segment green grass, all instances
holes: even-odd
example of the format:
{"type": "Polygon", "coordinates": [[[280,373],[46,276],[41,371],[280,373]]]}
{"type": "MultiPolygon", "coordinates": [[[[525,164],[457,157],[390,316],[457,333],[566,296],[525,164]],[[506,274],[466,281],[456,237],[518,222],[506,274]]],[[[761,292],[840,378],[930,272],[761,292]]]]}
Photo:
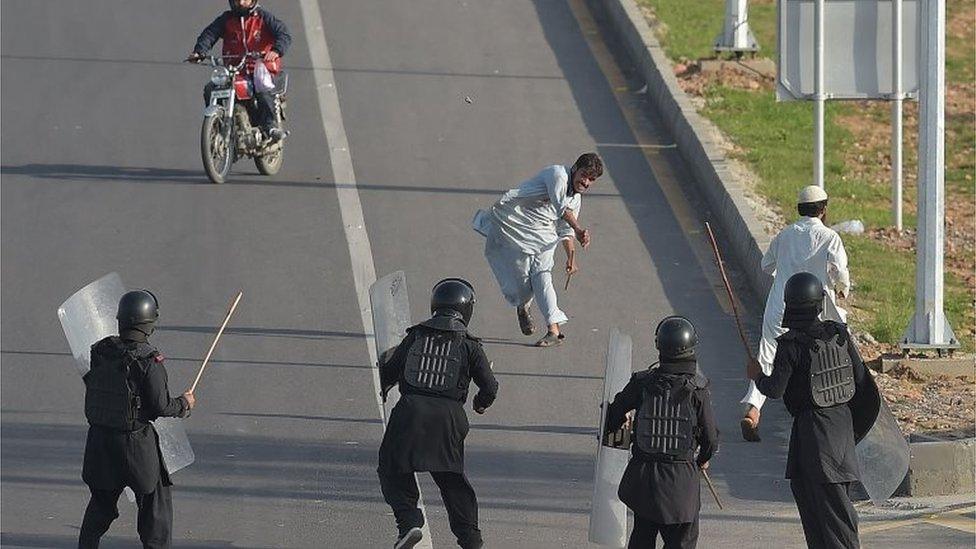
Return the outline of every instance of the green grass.
{"type": "MultiPolygon", "coordinates": [[[[856,287],[852,291],[856,308],[852,311],[854,320],[880,341],[897,342],[906,330],[914,310],[915,272],[915,254],[892,250],[866,237],[846,235],[844,239],[848,254],[857,260],[851,262],[851,275],[856,287]]],[[[959,335],[959,328],[973,323],[971,301],[961,282],[947,273],[944,300],[944,309],[950,323],[959,335]]],[[[965,349],[972,352],[973,342],[966,337],[962,342],[965,349]]]]}
{"type": "MultiPolygon", "coordinates": [[[[644,4],[652,7],[660,20],[664,22],[667,28],[664,32],[663,43],[666,53],[673,59],[696,59],[714,56],[713,46],[715,38],[722,32],[725,0],[639,0],[644,4]]],[[[775,59],[775,24],[776,8],[774,3],[759,3],[751,2],[749,6],[749,24],[762,49],[762,55],[775,59]]]]}
{"type": "MultiPolygon", "coordinates": [[[[806,102],[777,103],[772,92],[739,90],[715,84],[705,89],[702,114],[714,122],[737,146],[736,156],[748,164],[760,179],[755,186],[787,219],[794,219],[796,190],[812,181],[813,104],[806,102]]],[[[851,261],[852,277],[855,283],[853,322],[867,330],[880,341],[896,344],[908,325],[913,309],[915,260],[914,254],[892,249],[865,236],[843,236],[851,261]]],[[[888,124],[887,109],[862,109],[858,104],[833,102],[827,105],[825,124],[825,182],[831,197],[828,223],[859,218],[869,227],[885,227],[891,224],[889,185],[860,179],[844,162],[845,153],[853,149],[854,139],[849,131],[837,123],[838,117],[861,113],[877,122],[888,124]]],[[[639,0],[652,8],[666,28],[659,35],[666,53],[674,60],[714,57],[713,42],[723,26],[724,0],[639,0]]],[[[976,192],[973,177],[974,122],[971,116],[947,117],[947,159],[946,180],[948,200],[972,200],[976,192]]],[[[974,326],[973,295],[958,278],[946,274],[945,312],[959,335],[962,328],[974,326]]],[[[952,82],[972,82],[974,75],[974,40],[971,32],[967,37],[950,36],[947,45],[947,81],[952,82]]],[[[775,58],[775,2],[749,3],[750,25],[762,48],[758,55],[775,58]]],[[[949,0],[949,15],[959,10],[972,10],[971,0],[949,0]]],[[[914,227],[916,217],[905,211],[905,226],[914,227]]],[[[962,336],[964,349],[973,351],[973,338],[962,336]]],[[[906,161],[914,158],[910,151],[906,151],[906,161]]],[[[914,165],[906,162],[906,171],[914,169],[914,165]]],[[[878,162],[872,157],[862,162],[878,162]]]]}
{"type": "MultiPolygon", "coordinates": [[[[712,85],[705,92],[706,105],[702,113],[711,120],[727,135],[731,136],[742,152],[736,156],[748,163],[760,178],[757,188],[787,218],[795,216],[796,190],[811,183],[813,170],[813,105],[808,102],[777,103],[770,93],[757,93],[712,85]]],[[[828,103],[825,118],[825,179],[832,199],[829,208],[830,220],[861,219],[868,226],[884,226],[890,223],[890,197],[888,189],[856,179],[848,175],[841,153],[853,144],[849,131],[834,123],[835,116],[850,109],[849,105],[828,103]]],[[[914,216],[907,216],[906,223],[914,224],[914,216]]]]}

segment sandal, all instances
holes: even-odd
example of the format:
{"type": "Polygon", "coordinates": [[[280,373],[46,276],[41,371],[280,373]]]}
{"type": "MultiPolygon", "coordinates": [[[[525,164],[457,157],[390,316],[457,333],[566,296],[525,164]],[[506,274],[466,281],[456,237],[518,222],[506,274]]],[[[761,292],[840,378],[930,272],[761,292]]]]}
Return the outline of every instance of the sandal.
{"type": "Polygon", "coordinates": [[[740,420],[740,427],[742,436],[745,441],[752,442],[760,442],[758,422],[749,417],[745,417],[740,420]]]}
{"type": "Polygon", "coordinates": [[[522,306],[517,307],[517,313],[520,330],[525,335],[531,335],[535,332],[535,328],[528,307],[522,306]]]}
{"type": "Polygon", "coordinates": [[[535,346],[540,347],[550,347],[559,345],[564,341],[565,335],[560,333],[558,335],[551,332],[547,332],[547,334],[536,343],[535,346]]]}

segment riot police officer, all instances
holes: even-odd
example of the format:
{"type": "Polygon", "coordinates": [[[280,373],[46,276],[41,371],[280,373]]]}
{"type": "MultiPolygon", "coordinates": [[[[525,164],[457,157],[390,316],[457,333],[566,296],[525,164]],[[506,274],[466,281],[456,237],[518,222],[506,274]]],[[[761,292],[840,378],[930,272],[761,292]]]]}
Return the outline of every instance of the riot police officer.
{"type": "Polygon", "coordinates": [[[106,337],[91,347],[91,368],[84,378],[86,388],[85,412],[89,425],[83,468],[83,479],[92,494],[80,529],[79,548],[95,548],[118,514],[117,501],[126,485],[134,491],[138,508],[138,532],[144,548],[168,548],[171,544],[172,517],[171,482],[160,452],[157,434],[150,421],[160,417],[187,417],[196,402],[190,392],[173,399],[169,394],[163,356],[148,341],[158,317],[158,303],[155,296],[145,289],[125,293],[120,300],[117,315],[119,335],[106,337]]]}
{"type": "Polygon", "coordinates": [[[849,496],[850,488],[859,478],[854,444],[867,433],[877,417],[880,396],[872,378],[868,373],[845,325],[837,322],[819,320],[825,297],[824,285],[815,274],[800,272],[788,279],[784,290],[785,309],[782,326],[789,330],[777,338],[777,348],[771,374],[765,376],[757,363],[750,363],[747,372],[760,391],[769,398],[782,398],[793,419],[787,463],[786,478],[790,480],[808,548],[859,548],[856,513],[849,496]]]}
{"type": "Polygon", "coordinates": [[[430,319],[408,329],[404,339],[388,359],[381,361],[380,372],[384,401],[390,388],[398,383],[401,397],[393,409],[379,451],[378,473],[384,498],[394,511],[399,535],[394,547],[398,549],[412,547],[421,540],[424,515],[417,506],[419,494],[414,472],[429,472],[440,490],[448,515],[451,529],[461,548],[480,548],[482,544],[475,492],[463,472],[464,442],[469,426],[463,406],[467,399],[469,384],[472,379],[479,389],[472,402],[474,411],[482,415],[495,399],[498,386],[480,341],[467,330],[475,302],[475,294],[471,285],[463,279],[450,278],[438,282],[432,290],[430,319]]]}
{"type": "Polygon", "coordinates": [[[611,431],[630,426],[632,456],[621,479],[617,496],[634,512],[634,526],[627,548],[655,548],[657,534],[661,534],[665,549],[693,548],[697,545],[700,504],[700,486],[699,469],[706,469],[710,459],[718,449],[718,435],[710,400],[709,381],[699,372],[695,350],[697,335],[692,323],[682,316],[670,316],[661,321],[656,329],[655,344],[659,352],[659,365],[633,374],[627,384],[608,407],[606,430],[611,431]]]}

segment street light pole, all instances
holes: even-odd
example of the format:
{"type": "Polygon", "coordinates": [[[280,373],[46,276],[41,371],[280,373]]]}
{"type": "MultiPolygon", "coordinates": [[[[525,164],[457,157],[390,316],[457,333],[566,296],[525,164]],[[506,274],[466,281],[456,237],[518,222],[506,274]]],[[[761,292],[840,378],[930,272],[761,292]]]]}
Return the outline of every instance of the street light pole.
{"type": "Polygon", "coordinates": [[[814,117],[814,184],[822,188],[824,187],[824,110],[825,106],[824,79],[824,16],[825,0],[815,0],[814,8],[815,12],[814,37],[814,117]]]}
{"type": "Polygon", "coordinates": [[[943,280],[944,276],[944,218],[945,204],[944,171],[945,47],[945,0],[924,0],[922,4],[921,20],[924,28],[920,37],[922,58],[920,65],[918,193],[918,228],[916,242],[916,277],[915,312],[901,344],[902,349],[931,349],[941,351],[960,347],[944,312],[943,280]]]}

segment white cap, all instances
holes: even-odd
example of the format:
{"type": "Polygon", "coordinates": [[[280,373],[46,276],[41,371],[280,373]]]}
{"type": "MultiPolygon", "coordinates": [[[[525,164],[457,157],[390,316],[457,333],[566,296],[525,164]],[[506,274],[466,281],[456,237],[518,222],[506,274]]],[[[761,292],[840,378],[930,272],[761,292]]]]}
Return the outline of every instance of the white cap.
{"type": "Polygon", "coordinates": [[[821,187],[814,185],[809,185],[800,190],[797,200],[797,204],[814,203],[824,201],[828,199],[828,195],[821,187]]]}

